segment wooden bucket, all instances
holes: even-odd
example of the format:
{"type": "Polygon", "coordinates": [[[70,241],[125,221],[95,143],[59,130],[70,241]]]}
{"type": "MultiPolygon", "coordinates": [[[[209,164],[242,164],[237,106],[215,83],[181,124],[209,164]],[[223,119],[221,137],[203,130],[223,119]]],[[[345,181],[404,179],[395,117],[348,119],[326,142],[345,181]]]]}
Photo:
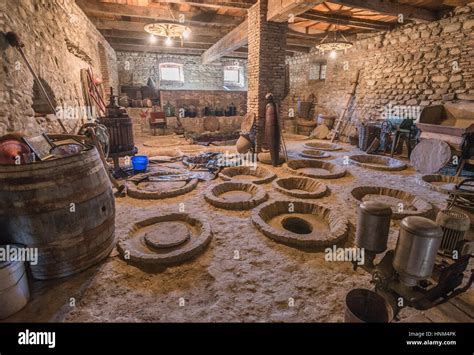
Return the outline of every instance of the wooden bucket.
{"type": "Polygon", "coordinates": [[[0,319],[4,319],[15,313],[24,307],[28,303],[30,295],[26,271],[24,261],[5,262],[0,262],[0,319]]]}
{"type": "Polygon", "coordinates": [[[34,278],[43,280],[68,276],[81,271],[104,259],[110,252],[114,245],[115,203],[111,185],[96,148],[90,148],[80,154],[59,159],[24,165],[0,165],[0,244],[15,243],[38,248],[38,264],[30,266],[34,278]]]}

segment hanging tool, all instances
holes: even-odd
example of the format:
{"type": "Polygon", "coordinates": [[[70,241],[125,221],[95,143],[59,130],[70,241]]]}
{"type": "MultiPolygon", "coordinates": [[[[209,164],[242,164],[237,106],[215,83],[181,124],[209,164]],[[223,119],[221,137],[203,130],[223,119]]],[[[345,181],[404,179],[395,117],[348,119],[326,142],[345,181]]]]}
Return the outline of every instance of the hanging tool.
{"type": "MultiPolygon", "coordinates": [[[[98,85],[95,79],[93,72],[92,67],[89,67],[86,74],[87,74],[89,94],[90,98],[94,101],[97,106],[99,110],[99,114],[101,115],[106,114],[106,110],[107,108],[103,98],[103,94],[99,91],[98,85]]],[[[111,93],[111,97],[113,95],[112,91],[111,93]]]]}
{"type": "Polygon", "coordinates": [[[22,57],[41,90],[48,104],[52,110],[56,118],[64,133],[68,133],[63,123],[60,118],[56,116],[56,109],[47,93],[47,92],[38,76],[35,71],[34,71],[23,50],[24,46],[19,37],[16,33],[12,32],[8,32],[6,35],[6,39],[10,46],[16,48],[22,57]]]}

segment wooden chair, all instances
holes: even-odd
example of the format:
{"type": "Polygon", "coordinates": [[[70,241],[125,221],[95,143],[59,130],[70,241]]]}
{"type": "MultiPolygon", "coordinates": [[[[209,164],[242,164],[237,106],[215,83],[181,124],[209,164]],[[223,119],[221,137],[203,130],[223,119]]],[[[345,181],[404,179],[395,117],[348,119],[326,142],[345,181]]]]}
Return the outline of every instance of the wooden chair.
{"type": "Polygon", "coordinates": [[[156,128],[163,129],[163,135],[165,134],[167,126],[167,120],[166,116],[164,112],[151,112],[149,118],[150,129],[154,130],[153,131],[153,135],[156,135],[156,128]]]}

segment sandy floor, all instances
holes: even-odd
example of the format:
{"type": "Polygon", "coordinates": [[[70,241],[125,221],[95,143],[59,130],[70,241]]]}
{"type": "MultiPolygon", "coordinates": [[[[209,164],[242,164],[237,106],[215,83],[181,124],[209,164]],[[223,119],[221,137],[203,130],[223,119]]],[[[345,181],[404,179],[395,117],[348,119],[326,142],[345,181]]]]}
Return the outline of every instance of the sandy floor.
{"type": "MultiPolygon", "coordinates": [[[[214,238],[205,253],[182,265],[160,270],[145,270],[129,265],[114,251],[106,261],[82,273],[66,279],[32,283],[33,297],[27,307],[7,321],[126,322],[303,322],[343,322],[345,294],[353,288],[371,288],[370,276],[360,269],[354,272],[349,262],[326,262],[322,252],[305,252],[276,243],[257,231],[250,221],[250,212],[234,212],[214,208],[203,199],[202,192],[211,183],[200,183],[197,189],[183,196],[164,200],[146,201],[128,198],[117,198],[116,236],[124,235],[132,223],[165,211],[177,211],[182,202],[186,212],[208,219],[212,226],[214,238]]],[[[351,235],[347,245],[351,245],[355,221],[356,202],[349,194],[355,186],[373,184],[402,189],[416,194],[432,202],[436,208],[442,208],[447,196],[416,185],[414,171],[410,169],[400,172],[384,172],[348,166],[350,173],[344,178],[326,181],[332,192],[317,202],[346,214],[351,222],[351,235]]],[[[156,137],[137,137],[141,154],[161,155],[177,150],[177,146],[166,148],[167,139],[156,137]],[[156,147],[144,147],[142,143],[151,139],[157,141],[156,147]]],[[[440,321],[461,319],[440,310],[424,312],[406,309],[401,312],[402,320],[440,321]]],[[[326,160],[342,165],[346,155],[361,153],[352,147],[346,145],[343,151],[331,152],[332,157],[326,160]]],[[[275,191],[270,184],[263,185],[272,200],[288,197],[275,191]]],[[[303,141],[288,141],[288,145],[291,155],[302,149],[303,141]]],[[[470,307],[474,306],[474,296],[472,289],[461,298],[470,307]]],[[[390,248],[395,246],[398,224],[393,223],[390,239],[390,248]]],[[[278,177],[290,176],[283,168],[266,167],[277,173],[278,177]]],[[[176,143],[176,138],[168,138],[171,143],[176,143]]]]}

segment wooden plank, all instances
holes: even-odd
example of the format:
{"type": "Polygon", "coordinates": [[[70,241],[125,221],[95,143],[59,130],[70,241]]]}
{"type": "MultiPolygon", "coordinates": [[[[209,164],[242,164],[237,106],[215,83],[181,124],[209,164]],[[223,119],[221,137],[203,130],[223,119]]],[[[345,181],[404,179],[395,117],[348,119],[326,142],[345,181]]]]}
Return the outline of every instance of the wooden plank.
{"type": "MultiPolygon", "coordinates": [[[[139,32],[132,31],[110,30],[99,30],[106,39],[111,38],[116,38],[131,39],[138,40],[149,41],[150,35],[143,30],[139,32]]],[[[217,42],[221,37],[215,36],[193,35],[183,41],[185,44],[189,43],[206,44],[211,45],[217,42]]]]}
{"type": "MultiPolygon", "coordinates": [[[[129,5],[113,3],[106,3],[90,0],[76,0],[76,2],[81,9],[89,16],[99,17],[108,16],[122,16],[134,18],[152,19],[156,21],[163,20],[171,20],[173,19],[168,11],[164,8],[153,6],[147,6],[129,5]]],[[[236,16],[222,15],[212,12],[213,13],[198,11],[182,13],[185,15],[185,23],[188,25],[192,25],[198,23],[203,23],[224,26],[236,26],[242,21],[241,17],[236,16]]],[[[178,16],[177,12],[174,16],[178,16]]]]}
{"type": "MultiPolygon", "coordinates": [[[[90,19],[97,29],[102,30],[113,30],[126,31],[139,32],[144,33],[144,27],[148,22],[117,21],[99,18],[91,17],[90,19]]],[[[192,31],[191,36],[198,35],[209,35],[221,37],[228,33],[229,29],[224,28],[220,27],[210,27],[202,24],[199,26],[193,25],[191,29],[192,31]]]]}
{"type": "Polygon", "coordinates": [[[403,323],[431,323],[431,320],[424,315],[424,314],[420,312],[421,313],[417,313],[406,318],[401,321],[403,323]]]}
{"type": "Polygon", "coordinates": [[[158,41],[154,44],[150,44],[148,40],[132,39],[118,38],[110,37],[106,40],[108,40],[109,44],[114,45],[127,45],[134,46],[153,47],[169,49],[181,49],[179,48],[188,49],[198,49],[204,51],[208,49],[210,45],[209,44],[189,43],[185,43],[182,48],[179,40],[173,40],[173,44],[169,46],[165,45],[163,40],[158,41]]]}
{"type": "Polygon", "coordinates": [[[287,43],[286,48],[286,50],[292,52],[298,52],[305,53],[309,53],[311,49],[310,47],[307,47],[295,45],[288,45],[287,43]]]}
{"type": "Polygon", "coordinates": [[[311,10],[297,16],[297,17],[302,19],[315,21],[338,25],[344,25],[356,28],[370,30],[388,30],[392,29],[396,25],[393,23],[364,19],[354,17],[350,17],[337,14],[326,14],[328,13],[313,10],[311,10]]]}
{"type": "Polygon", "coordinates": [[[310,1],[296,0],[268,0],[268,7],[267,20],[275,22],[287,22],[291,19],[311,9],[317,5],[323,3],[325,0],[314,0],[310,1]]]}
{"type": "Polygon", "coordinates": [[[331,3],[342,5],[354,8],[369,10],[379,13],[389,15],[397,16],[401,14],[407,19],[414,19],[429,22],[440,19],[437,13],[429,10],[405,4],[398,3],[387,0],[330,0],[331,3]]]}
{"type": "Polygon", "coordinates": [[[474,320],[474,290],[470,289],[464,293],[457,296],[448,302],[452,304],[470,317],[472,323],[474,320]]]}
{"type": "Polygon", "coordinates": [[[252,6],[255,2],[251,0],[246,1],[228,0],[194,0],[190,1],[182,0],[160,0],[160,4],[161,3],[186,4],[191,6],[209,8],[220,9],[239,9],[246,10],[252,6]]]}
{"type": "Polygon", "coordinates": [[[430,309],[424,312],[426,317],[430,319],[433,322],[437,323],[460,322],[464,322],[468,323],[472,322],[472,318],[449,302],[440,305],[436,307],[430,309]]]}
{"type": "MultiPolygon", "coordinates": [[[[141,45],[123,44],[119,44],[113,43],[111,45],[114,50],[121,52],[144,52],[148,53],[169,54],[176,54],[189,55],[200,56],[204,51],[203,49],[193,48],[170,47],[160,46],[149,46],[141,45]]],[[[235,58],[239,58],[246,59],[248,54],[244,52],[231,52],[224,57],[235,58]]]]}
{"type": "Polygon", "coordinates": [[[247,19],[237,27],[222,38],[205,52],[202,56],[202,63],[206,64],[210,63],[231,52],[239,48],[248,43],[248,28],[247,19]]]}

